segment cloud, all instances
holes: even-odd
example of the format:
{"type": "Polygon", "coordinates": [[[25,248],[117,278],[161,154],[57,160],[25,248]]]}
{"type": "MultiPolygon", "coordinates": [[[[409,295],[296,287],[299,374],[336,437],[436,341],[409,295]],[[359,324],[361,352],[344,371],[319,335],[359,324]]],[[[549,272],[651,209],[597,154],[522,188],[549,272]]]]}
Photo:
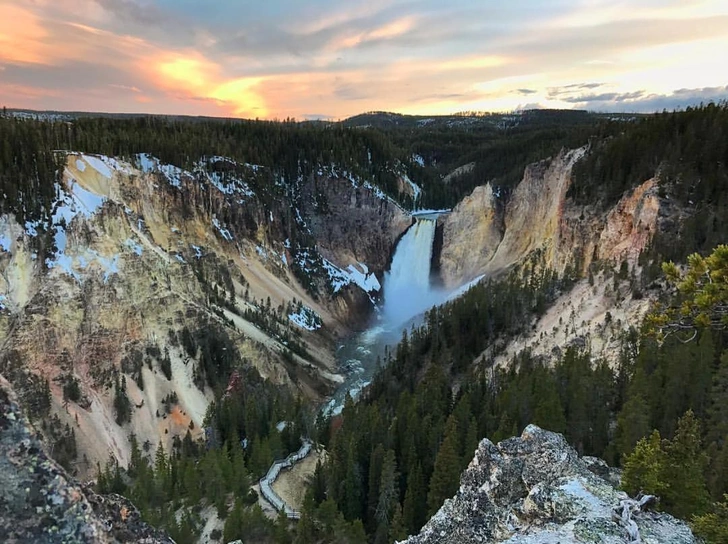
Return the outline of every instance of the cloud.
{"type": "Polygon", "coordinates": [[[716,87],[689,89],[679,89],[670,93],[662,94],[648,93],[644,90],[624,93],[606,93],[599,95],[587,95],[576,97],[572,97],[566,101],[595,111],[632,112],[640,112],[647,113],[664,110],[683,109],[690,106],[695,106],[701,103],[728,101],[728,85],[716,87]]]}
{"type": "Polygon", "coordinates": [[[592,89],[600,87],[604,85],[603,83],[575,83],[573,84],[565,85],[562,89],[592,89]]]}
{"type": "Polygon", "coordinates": [[[436,0],[311,0],[269,0],[261,4],[222,0],[214,2],[180,2],[176,0],[0,0],[0,66],[5,67],[0,78],[0,101],[19,107],[120,110],[131,111],[143,106],[150,112],[301,118],[305,112],[324,112],[326,116],[345,117],[369,109],[431,114],[476,109],[493,110],[516,109],[527,99],[529,105],[601,109],[658,106],[701,99],[727,83],[723,67],[728,64],[728,7],[718,2],[687,3],[675,1],[633,0],[628,10],[620,3],[591,0],[588,7],[570,1],[520,0],[503,5],[465,0],[443,2],[436,0]],[[696,89],[676,90],[690,80],[696,89]]]}
{"type": "Polygon", "coordinates": [[[644,90],[637,91],[624,93],[611,92],[596,94],[591,94],[571,96],[563,96],[559,97],[562,101],[574,104],[580,104],[592,102],[623,102],[638,99],[646,95],[644,90]]]}
{"type": "Polygon", "coordinates": [[[174,13],[162,11],[158,6],[149,3],[141,4],[132,0],[94,0],[98,5],[115,16],[127,21],[153,26],[158,26],[168,20],[174,13]]]}
{"type": "Polygon", "coordinates": [[[343,84],[336,87],[333,91],[335,96],[349,101],[354,100],[360,100],[372,97],[372,93],[367,91],[364,86],[347,84],[343,84]]]}

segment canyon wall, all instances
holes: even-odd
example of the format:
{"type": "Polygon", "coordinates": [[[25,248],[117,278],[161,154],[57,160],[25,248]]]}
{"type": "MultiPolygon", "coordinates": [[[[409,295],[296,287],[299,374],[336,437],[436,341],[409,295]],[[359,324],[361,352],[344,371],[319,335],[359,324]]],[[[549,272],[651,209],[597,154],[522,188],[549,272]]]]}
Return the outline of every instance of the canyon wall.
{"type": "Polygon", "coordinates": [[[335,339],[366,318],[372,310],[391,245],[410,223],[406,213],[376,188],[331,175],[303,180],[286,187],[254,165],[232,165],[223,158],[188,172],[144,155],[128,162],[107,157],[70,154],[49,223],[18,224],[11,215],[0,217],[0,372],[14,383],[19,394],[28,396],[47,380],[52,398],[52,414],[73,427],[81,461],[76,467],[80,475],[90,474],[111,456],[126,465],[130,455],[129,435],[134,432],[139,443],[163,444],[168,451],[174,437],[201,436],[205,413],[213,394],[200,370],[202,353],[191,353],[184,347],[184,334],[216,329],[260,375],[312,401],[325,397],[340,383],[333,355],[335,339]],[[117,423],[113,401],[120,382],[133,407],[129,423],[117,423]],[[329,198],[329,211],[302,205],[315,190],[329,198]],[[80,393],[68,399],[68,386],[76,382],[80,393]],[[53,243],[44,263],[39,249],[53,243]]]}
{"type": "Polygon", "coordinates": [[[660,207],[667,203],[657,195],[657,179],[650,179],[628,193],[613,207],[603,212],[594,206],[579,205],[567,197],[574,164],[585,154],[585,147],[571,151],[563,151],[556,157],[527,166],[521,181],[507,197],[496,197],[490,184],[478,187],[444,219],[444,238],[441,259],[441,275],[445,285],[453,288],[482,274],[495,275],[509,268],[537,250],[544,252],[547,266],[562,273],[569,265],[584,273],[593,260],[620,262],[625,259],[634,264],[659,227],[660,207]]]}

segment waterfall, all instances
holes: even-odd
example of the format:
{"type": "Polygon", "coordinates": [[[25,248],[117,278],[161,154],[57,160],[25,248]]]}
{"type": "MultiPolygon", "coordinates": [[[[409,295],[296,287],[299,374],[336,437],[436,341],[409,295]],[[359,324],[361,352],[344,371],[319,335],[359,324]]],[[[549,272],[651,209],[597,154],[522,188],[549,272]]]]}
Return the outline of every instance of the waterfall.
{"type": "Polygon", "coordinates": [[[407,231],[398,244],[392,261],[390,271],[385,274],[384,283],[384,303],[382,313],[386,324],[394,326],[401,325],[411,318],[423,312],[438,302],[440,294],[432,291],[430,287],[430,279],[432,252],[436,226],[436,219],[419,218],[407,231]]]}

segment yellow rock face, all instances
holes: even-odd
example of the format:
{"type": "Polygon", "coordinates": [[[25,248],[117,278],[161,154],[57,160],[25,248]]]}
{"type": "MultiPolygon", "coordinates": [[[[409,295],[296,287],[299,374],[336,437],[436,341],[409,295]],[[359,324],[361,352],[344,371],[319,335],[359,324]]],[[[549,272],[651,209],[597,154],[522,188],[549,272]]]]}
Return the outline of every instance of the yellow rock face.
{"type": "Polygon", "coordinates": [[[451,214],[447,215],[442,222],[443,226],[443,246],[440,258],[440,272],[446,288],[451,289],[463,284],[481,274],[493,257],[503,236],[503,222],[497,209],[497,202],[490,184],[478,187],[467,197],[458,204],[451,214]]]}
{"type": "MultiPolygon", "coordinates": [[[[229,241],[214,224],[215,218],[230,210],[222,192],[204,188],[192,177],[181,180],[184,192],[167,190],[164,179],[115,159],[69,154],[62,183],[69,195],[84,194],[99,204],[92,214],[78,213],[64,228],[64,262],[45,272],[33,253],[31,237],[11,217],[0,217],[0,232],[11,233],[12,251],[0,252],[0,300],[7,309],[0,313],[0,358],[15,356],[30,373],[49,379],[53,398],[53,412],[75,429],[80,459],[86,456],[77,468],[81,476],[93,474],[97,462],[104,464],[111,454],[124,466],[129,460],[129,435],[134,432],[139,442],[162,443],[168,451],[174,436],[184,436],[193,423],[192,436],[199,435],[212,391],[198,389],[193,380],[194,357],[191,361],[181,346],[171,343],[170,332],[179,333],[186,325],[193,331],[202,319],[221,324],[242,356],[251,362],[265,378],[315,400],[337,383],[332,346],[337,334],[347,331],[340,317],[351,311],[344,300],[328,300],[325,294],[315,299],[299,284],[287,265],[291,258],[282,241],[269,234],[274,218],[251,199],[230,220],[244,222],[242,213],[259,214],[249,222],[255,230],[229,241]],[[311,357],[305,360],[287,352],[287,345],[239,316],[269,298],[272,309],[296,299],[320,315],[324,327],[317,332],[299,331],[311,357]],[[150,345],[169,350],[172,378],[166,379],[157,362],[143,363],[139,385],[123,363],[135,350],[142,353],[150,345]],[[227,269],[235,287],[237,314],[212,305],[200,279],[202,262],[208,286],[221,289],[218,270],[227,269]],[[114,420],[112,377],[119,371],[126,375],[127,393],[134,406],[130,423],[120,427],[114,420]],[[77,403],[63,400],[63,381],[70,373],[79,381],[83,399],[77,403]],[[162,400],[173,392],[179,401],[164,415],[162,400]],[[206,257],[198,261],[198,251],[206,257]]],[[[378,231],[387,241],[406,228],[406,214],[394,204],[382,204],[378,212],[392,218],[393,232],[378,231]]],[[[359,206],[352,216],[361,221],[381,199],[372,197],[369,190],[358,189],[359,206]]],[[[340,248],[336,235],[327,240],[333,258],[350,250],[340,248]]],[[[352,259],[368,257],[352,252],[352,259]]]]}
{"type": "Polygon", "coordinates": [[[573,166],[584,153],[584,148],[561,153],[553,159],[528,166],[521,181],[506,202],[498,202],[489,184],[477,188],[443,220],[443,248],[441,258],[441,274],[446,287],[454,287],[482,274],[495,275],[521,262],[537,249],[543,252],[546,266],[562,273],[567,266],[577,266],[577,271],[584,272],[593,259],[620,262],[625,259],[634,262],[656,233],[660,201],[656,194],[656,179],[649,180],[627,194],[607,213],[597,213],[590,207],[579,207],[566,198],[573,166]]]}

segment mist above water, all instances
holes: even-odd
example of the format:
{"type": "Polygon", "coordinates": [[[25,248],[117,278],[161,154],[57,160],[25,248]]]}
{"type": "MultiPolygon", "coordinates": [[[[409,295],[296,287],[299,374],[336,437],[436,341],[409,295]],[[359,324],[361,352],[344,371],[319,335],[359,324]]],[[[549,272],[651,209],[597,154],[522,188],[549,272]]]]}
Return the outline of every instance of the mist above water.
{"type": "Polygon", "coordinates": [[[465,291],[480,278],[454,291],[449,292],[442,289],[433,289],[431,283],[431,266],[437,216],[417,217],[415,222],[406,232],[397,245],[390,269],[384,276],[384,295],[378,322],[362,333],[350,339],[338,348],[337,359],[341,368],[346,370],[346,378],[330,401],[324,408],[324,413],[335,414],[341,413],[347,393],[355,398],[371,381],[376,369],[377,358],[385,359],[385,346],[395,346],[401,337],[401,331],[408,326],[413,319],[435,306],[441,304],[465,291]]]}

